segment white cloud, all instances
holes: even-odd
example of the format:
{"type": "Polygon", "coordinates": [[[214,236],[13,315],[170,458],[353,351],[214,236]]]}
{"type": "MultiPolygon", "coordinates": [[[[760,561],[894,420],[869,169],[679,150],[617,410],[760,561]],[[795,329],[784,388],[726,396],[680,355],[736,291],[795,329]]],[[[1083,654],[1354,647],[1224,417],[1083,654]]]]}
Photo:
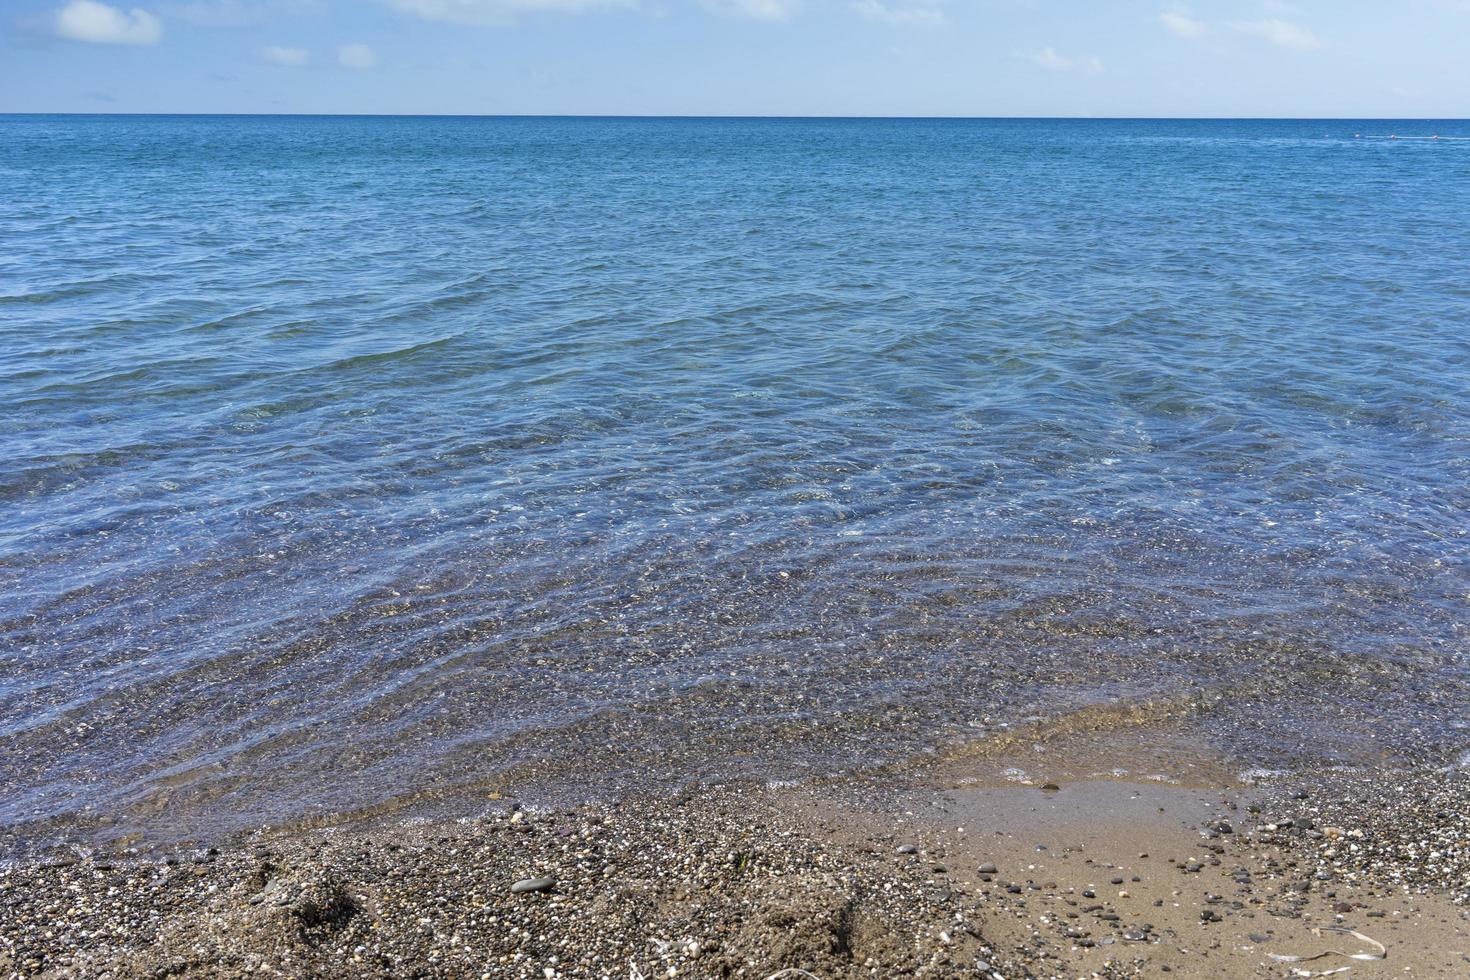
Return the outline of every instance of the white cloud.
{"type": "Polygon", "coordinates": [[[163,28],[159,18],[145,10],[134,8],[127,12],[94,0],[72,0],[56,12],[54,25],[57,35],[67,39],[91,43],[145,45],[154,44],[161,40],[163,28]]]}
{"type": "Polygon", "coordinates": [[[1018,56],[1050,71],[1061,72],[1081,71],[1100,74],[1105,68],[1100,58],[1093,56],[1070,57],[1062,55],[1050,46],[1048,46],[1036,51],[1020,52],[1018,56]]]}
{"type": "Polygon", "coordinates": [[[897,26],[937,26],[945,22],[944,11],[937,6],[929,5],[909,5],[895,6],[886,4],[880,0],[860,0],[855,6],[861,16],[866,20],[897,26]]]}
{"type": "MultiPolygon", "coordinates": [[[[434,21],[483,25],[503,25],[511,22],[520,14],[543,12],[557,12],[572,13],[601,8],[637,6],[637,0],[385,0],[394,8],[434,21]]],[[[769,3],[778,3],[782,0],[763,0],[769,3]]]]}
{"type": "Polygon", "coordinates": [[[1312,50],[1322,46],[1322,42],[1310,29],[1294,23],[1272,18],[1258,21],[1236,23],[1234,27],[1239,31],[1256,36],[1274,45],[1300,50],[1312,50]]]}
{"type": "Polygon", "coordinates": [[[339,64],[345,67],[357,69],[371,69],[378,64],[377,56],[374,50],[368,45],[357,43],[341,45],[337,51],[339,64]]]}
{"type": "Polygon", "coordinates": [[[718,14],[756,20],[777,21],[789,19],[796,11],[796,0],[699,0],[705,9],[718,14]]]}
{"type": "Polygon", "coordinates": [[[261,49],[261,56],[266,60],[276,64],[288,66],[299,66],[307,64],[309,60],[309,53],[306,49],[278,46],[269,46],[261,49]]]}
{"type": "Polygon", "coordinates": [[[1181,37],[1191,38],[1200,36],[1206,32],[1206,24],[1183,12],[1177,11],[1166,11],[1159,14],[1159,19],[1163,26],[1172,33],[1181,37]]]}

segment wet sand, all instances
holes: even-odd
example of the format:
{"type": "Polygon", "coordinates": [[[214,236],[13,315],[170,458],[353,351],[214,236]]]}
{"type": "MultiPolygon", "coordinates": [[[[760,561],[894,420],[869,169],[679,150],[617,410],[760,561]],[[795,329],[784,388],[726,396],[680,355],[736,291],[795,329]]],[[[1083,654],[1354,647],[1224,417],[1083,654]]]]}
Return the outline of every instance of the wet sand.
{"type": "Polygon", "coordinates": [[[1325,970],[1348,967],[1356,977],[1405,976],[1445,977],[1470,975],[1470,922],[1448,894],[1414,894],[1368,878],[1316,873],[1305,832],[1261,830],[1275,820],[1267,812],[1301,812],[1311,798],[1284,809],[1249,788],[1223,791],[1121,781],[1064,784],[1054,791],[1031,786],[988,787],[944,792],[917,801],[910,811],[887,817],[886,838],[920,841],[915,861],[943,863],[951,880],[971,889],[985,912],[983,920],[988,941],[1021,957],[1036,976],[1136,976],[1249,977],[1289,976],[1292,969],[1325,970]],[[1384,945],[1385,959],[1355,959],[1334,955],[1288,963],[1274,956],[1311,956],[1330,950],[1367,956],[1381,952],[1373,940],[1384,945]],[[1367,942],[1339,929],[1368,935],[1367,942]]]}
{"type": "Polygon", "coordinates": [[[100,976],[765,977],[798,970],[816,977],[1283,977],[1351,967],[1347,977],[1470,976],[1470,924],[1465,915],[1465,775],[1425,771],[1385,783],[1381,772],[1331,772],[1262,786],[1205,784],[1218,773],[1201,760],[1189,779],[1168,783],[1136,772],[1110,778],[1030,775],[998,756],[946,761],[908,783],[874,779],[783,787],[727,787],[569,810],[537,811],[534,800],[485,799],[483,816],[459,820],[398,820],[333,828],[263,832],[219,841],[213,848],[33,861],[0,871],[0,971],[15,976],[100,976]]]}

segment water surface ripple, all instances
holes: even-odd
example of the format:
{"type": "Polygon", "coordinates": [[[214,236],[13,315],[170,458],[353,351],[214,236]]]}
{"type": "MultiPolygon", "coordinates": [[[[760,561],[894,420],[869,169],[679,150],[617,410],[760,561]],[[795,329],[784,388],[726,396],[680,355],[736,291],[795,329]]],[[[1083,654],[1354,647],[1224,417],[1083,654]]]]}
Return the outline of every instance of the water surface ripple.
{"type": "MultiPolygon", "coordinates": [[[[168,837],[311,816],[508,779],[584,792],[745,776],[778,780],[852,770],[962,743],[1019,720],[1098,704],[1180,703],[1218,745],[1256,763],[1463,752],[1470,583],[1470,144],[1353,140],[1373,122],[1172,122],[0,117],[0,451],[0,821],[22,837],[99,825],[168,837]]],[[[1470,123],[1422,123],[1421,130],[1466,135],[1470,123]]]]}

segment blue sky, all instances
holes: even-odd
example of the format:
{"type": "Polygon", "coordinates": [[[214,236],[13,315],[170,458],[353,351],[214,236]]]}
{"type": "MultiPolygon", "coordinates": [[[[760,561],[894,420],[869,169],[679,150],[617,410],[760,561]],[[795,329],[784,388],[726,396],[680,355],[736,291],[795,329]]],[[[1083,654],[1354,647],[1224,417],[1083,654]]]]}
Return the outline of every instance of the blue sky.
{"type": "Polygon", "coordinates": [[[0,0],[0,112],[296,112],[634,114],[1468,117],[1470,113],[1470,0],[1196,0],[1192,3],[1088,0],[123,0],[0,0]]]}

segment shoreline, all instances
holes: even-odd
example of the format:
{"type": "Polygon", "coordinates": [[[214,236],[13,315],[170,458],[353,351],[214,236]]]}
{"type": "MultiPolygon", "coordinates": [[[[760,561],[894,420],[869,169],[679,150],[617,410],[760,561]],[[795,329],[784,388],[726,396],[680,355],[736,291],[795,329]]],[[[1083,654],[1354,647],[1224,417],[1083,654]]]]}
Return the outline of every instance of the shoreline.
{"type": "Polygon", "coordinates": [[[463,819],[399,819],[366,826],[265,830],[156,860],[137,857],[26,861],[0,871],[0,974],[11,976],[210,976],[765,977],[797,969],[818,977],[1288,976],[1291,966],[1271,956],[1307,956],[1329,949],[1369,957],[1383,943],[1387,960],[1325,956],[1297,968],[1352,967],[1352,977],[1470,973],[1470,775],[1462,770],[1326,770],[1258,786],[1190,786],[1142,778],[1056,778],[1026,785],[967,761],[936,768],[918,781],[843,780],[791,786],[729,786],[539,812],[502,799],[503,813],[463,819]]]}

